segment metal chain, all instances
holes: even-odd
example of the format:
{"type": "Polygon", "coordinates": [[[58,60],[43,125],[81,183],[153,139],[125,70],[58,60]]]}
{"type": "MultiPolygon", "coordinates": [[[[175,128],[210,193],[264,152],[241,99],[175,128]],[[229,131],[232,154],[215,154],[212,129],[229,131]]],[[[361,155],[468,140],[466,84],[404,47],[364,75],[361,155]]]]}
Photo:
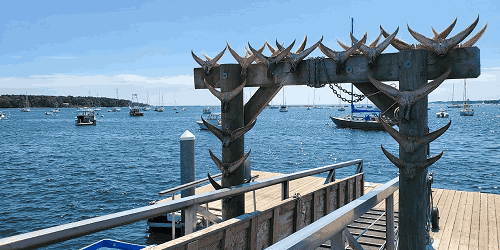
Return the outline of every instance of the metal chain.
{"type": "Polygon", "coordinates": [[[321,57],[315,57],[311,58],[306,59],[306,65],[307,85],[310,87],[317,88],[321,88],[325,86],[327,84],[321,84],[320,81],[319,76],[320,78],[319,72],[320,68],[318,66],[317,62],[323,58],[321,57]],[[313,80],[311,83],[311,73],[314,72],[313,80]]]}

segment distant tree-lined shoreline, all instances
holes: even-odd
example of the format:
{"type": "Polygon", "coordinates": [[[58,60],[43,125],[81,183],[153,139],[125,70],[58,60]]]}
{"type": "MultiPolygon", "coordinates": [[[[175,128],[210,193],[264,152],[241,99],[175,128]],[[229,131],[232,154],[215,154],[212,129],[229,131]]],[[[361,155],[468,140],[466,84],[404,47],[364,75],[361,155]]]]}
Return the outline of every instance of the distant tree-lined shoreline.
{"type": "MultiPolygon", "coordinates": [[[[102,97],[60,96],[29,95],[28,96],[29,106],[35,108],[45,108],[49,107],[52,108],[57,107],[62,108],[69,107],[67,108],[84,107],[93,107],[97,106],[102,107],[112,107],[117,106],[122,107],[126,106],[133,105],[130,100],[117,99],[111,98],[102,97]]],[[[21,108],[25,107],[26,95],[0,95],[0,108],[21,108]]],[[[144,104],[139,102],[138,106],[147,106],[144,104]]]]}

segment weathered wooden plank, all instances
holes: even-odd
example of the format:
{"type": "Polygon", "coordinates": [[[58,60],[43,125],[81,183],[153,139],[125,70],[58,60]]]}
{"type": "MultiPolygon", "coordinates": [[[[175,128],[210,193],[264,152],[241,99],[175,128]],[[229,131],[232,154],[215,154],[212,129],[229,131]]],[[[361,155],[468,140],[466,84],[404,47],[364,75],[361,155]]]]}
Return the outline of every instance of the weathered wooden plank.
{"type": "Polygon", "coordinates": [[[464,221],[465,212],[467,204],[467,192],[464,192],[460,191],[461,194],[460,199],[458,203],[458,209],[456,215],[455,224],[453,229],[449,238],[450,242],[449,247],[450,250],[458,250],[461,235],[464,221]]]}
{"type": "Polygon", "coordinates": [[[495,206],[496,210],[495,212],[496,216],[497,228],[497,238],[500,246],[500,195],[495,195],[495,206]]]}
{"type": "Polygon", "coordinates": [[[469,249],[479,249],[479,239],[480,217],[480,212],[481,206],[480,193],[474,191],[473,196],[473,209],[471,225],[470,240],[469,245],[469,249]]]}
{"type": "Polygon", "coordinates": [[[467,201],[465,209],[465,213],[462,226],[462,230],[460,240],[459,249],[461,250],[465,250],[469,249],[469,244],[471,228],[471,224],[473,209],[474,202],[473,199],[474,193],[467,192],[467,201]]]}
{"type": "Polygon", "coordinates": [[[487,194],[485,193],[480,193],[480,213],[479,218],[480,216],[479,225],[480,223],[479,232],[479,249],[488,249],[489,234],[488,233],[488,203],[487,194]]]}
{"type": "Polygon", "coordinates": [[[488,223],[489,229],[488,227],[489,241],[489,250],[499,250],[500,246],[500,244],[498,236],[498,232],[500,229],[498,224],[497,223],[497,219],[500,215],[496,213],[496,207],[500,207],[500,204],[495,204],[495,196],[500,196],[500,195],[498,195],[488,194],[488,223]]]}
{"type": "Polygon", "coordinates": [[[443,233],[441,237],[441,241],[439,245],[441,249],[447,249],[449,248],[452,235],[452,232],[461,226],[461,223],[458,222],[462,219],[458,216],[459,208],[463,195],[464,197],[464,192],[460,191],[456,191],[455,194],[454,199],[449,211],[448,212],[448,221],[443,231],[443,233]]]}
{"type": "Polygon", "coordinates": [[[447,211],[444,213],[440,213],[440,222],[439,220],[440,227],[439,231],[434,234],[433,237],[434,241],[433,245],[434,247],[439,249],[441,241],[441,238],[444,232],[444,230],[448,224],[448,219],[449,215],[448,211],[450,210],[453,203],[454,197],[456,192],[453,190],[445,190],[446,200],[444,203],[441,203],[441,199],[439,204],[438,205],[440,211],[447,211]]]}
{"type": "Polygon", "coordinates": [[[294,218],[296,203],[294,202],[287,202],[287,203],[280,206],[278,220],[278,241],[293,233],[294,231],[294,218]]]}
{"type": "MultiPolygon", "coordinates": [[[[369,82],[368,75],[372,75],[376,79],[383,81],[399,81],[399,53],[387,53],[381,55],[377,60],[378,65],[374,70],[370,70],[367,66],[367,59],[365,55],[352,56],[346,60],[346,67],[350,67],[350,73],[344,73],[338,76],[336,74],[336,64],[333,60],[328,58],[324,59],[330,80],[334,82],[343,83],[364,83],[369,82]]],[[[480,75],[480,50],[476,47],[452,49],[446,57],[438,57],[432,52],[427,52],[427,79],[434,79],[445,72],[450,67],[453,69],[448,78],[451,79],[476,78],[480,75]]],[[[247,69],[247,87],[275,86],[279,84],[285,77],[289,77],[284,85],[303,85],[307,84],[307,77],[305,63],[300,63],[294,74],[290,73],[290,62],[281,62],[276,67],[278,80],[267,78],[267,69],[265,65],[261,64],[252,64],[247,69]]],[[[203,79],[205,78],[208,83],[215,87],[219,87],[220,71],[220,66],[212,68],[210,75],[206,76],[202,68],[194,68],[194,77],[195,89],[205,89],[203,79]]],[[[326,77],[321,73],[319,79],[321,83],[326,83],[326,77]]]]}
{"type": "Polygon", "coordinates": [[[249,242],[249,246],[250,250],[256,250],[257,248],[257,237],[258,223],[258,219],[259,218],[255,217],[251,219],[251,225],[249,242]]]}
{"type": "Polygon", "coordinates": [[[277,207],[273,209],[273,213],[272,222],[273,222],[272,227],[272,244],[278,242],[279,236],[279,230],[278,226],[279,222],[279,207],[277,207]]]}

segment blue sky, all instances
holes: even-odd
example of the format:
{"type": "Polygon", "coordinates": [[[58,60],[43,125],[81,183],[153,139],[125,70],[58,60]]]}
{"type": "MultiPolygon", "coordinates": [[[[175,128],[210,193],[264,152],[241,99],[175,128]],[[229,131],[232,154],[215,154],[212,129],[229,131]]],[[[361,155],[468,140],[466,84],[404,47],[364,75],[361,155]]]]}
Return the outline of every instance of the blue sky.
{"type": "MultiPolygon", "coordinates": [[[[192,49],[200,57],[202,52],[214,57],[222,50],[227,42],[240,54],[244,56],[244,46],[249,42],[255,47],[260,47],[266,39],[273,44],[277,40],[288,44],[296,39],[299,44],[307,33],[309,47],[323,35],[323,44],[335,50],[340,50],[336,39],[349,44],[350,17],[354,18],[354,35],[360,37],[367,30],[369,43],[379,34],[379,24],[391,33],[399,26],[398,38],[411,43],[416,43],[405,28],[408,23],[413,30],[432,37],[431,26],[440,31],[445,28],[457,17],[458,21],[451,35],[456,34],[473,22],[479,13],[480,21],[472,35],[488,23],[487,31],[476,45],[481,49],[482,75],[477,79],[468,80],[468,95],[471,100],[488,99],[500,99],[500,1],[419,1],[410,6],[399,1],[355,1],[345,2],[323,1],[270,1],[260,2],[220,1],[42,1],[4,1],[0,13],[0,94],[20,94],[26,91],[30,94],[63,95],[83,96],[87,95],[115,97],[118,88],[120,98],[130,99],[132,93],[137,93],[144,103],[148,92],[153,105],[157,103],[159,89],[163,93],[166,105],[173,105],[175,92],[177,105],[219,105],[218,101],[206,90],[194,90],[193,77],[193,68],[199,67],[190,55],[192,49]]],[[[463,80],[448,80],[430,95],[429,101],[449,100],[455,84],[455,99],[462,99],[463,80]]],[[[286,89],[287,104],[307,104],[313,101],[313,90],[303,86],[291,86],[286,89]]],[[[329,88],[316,90],[315,103],[328,104],[339,103],[329,88]]],[[[219,63],[236,63],[230,53],[226,51],[219,63]]],[[[256,88],[245,89],[247,100],[256,88]]],[[[316,50],[310,56],[321,56],[320,50],[316,50]]],[[[281,94],[272,103],[281,103],[281,94]]],[[[390,45],[386,52],[396,52],[390,45]]]]}

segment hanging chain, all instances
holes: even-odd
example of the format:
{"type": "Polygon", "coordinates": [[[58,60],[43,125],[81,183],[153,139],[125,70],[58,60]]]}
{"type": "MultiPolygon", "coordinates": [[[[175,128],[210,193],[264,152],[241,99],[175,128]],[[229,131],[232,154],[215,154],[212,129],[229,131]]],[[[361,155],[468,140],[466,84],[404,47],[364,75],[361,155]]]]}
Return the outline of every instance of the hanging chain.
{"type": "Polygon", "coordinates": [[[313,57],[306,60],[306,66],[307,86],[315,88],[320,88],[324,87],[327,83],[324,84],[320,83],[320,68],[324,72],[327,82],[335,95],[340,99],[345,102],[350,103],[354,103],[362,101],[366,97],[360,94],[356,94],[345,89],[341,87],[338,83],[330,81],[330,78],[324,63],[324,57],[313,57]],[[350,100],[343,97],[332,85],[333,84],[337,89],[346,94],[350,96],[354,96],[355,98],[354,100],[350,100]],[[314,72],[314,74],[311,78],[311,72],[314,72]]]}

